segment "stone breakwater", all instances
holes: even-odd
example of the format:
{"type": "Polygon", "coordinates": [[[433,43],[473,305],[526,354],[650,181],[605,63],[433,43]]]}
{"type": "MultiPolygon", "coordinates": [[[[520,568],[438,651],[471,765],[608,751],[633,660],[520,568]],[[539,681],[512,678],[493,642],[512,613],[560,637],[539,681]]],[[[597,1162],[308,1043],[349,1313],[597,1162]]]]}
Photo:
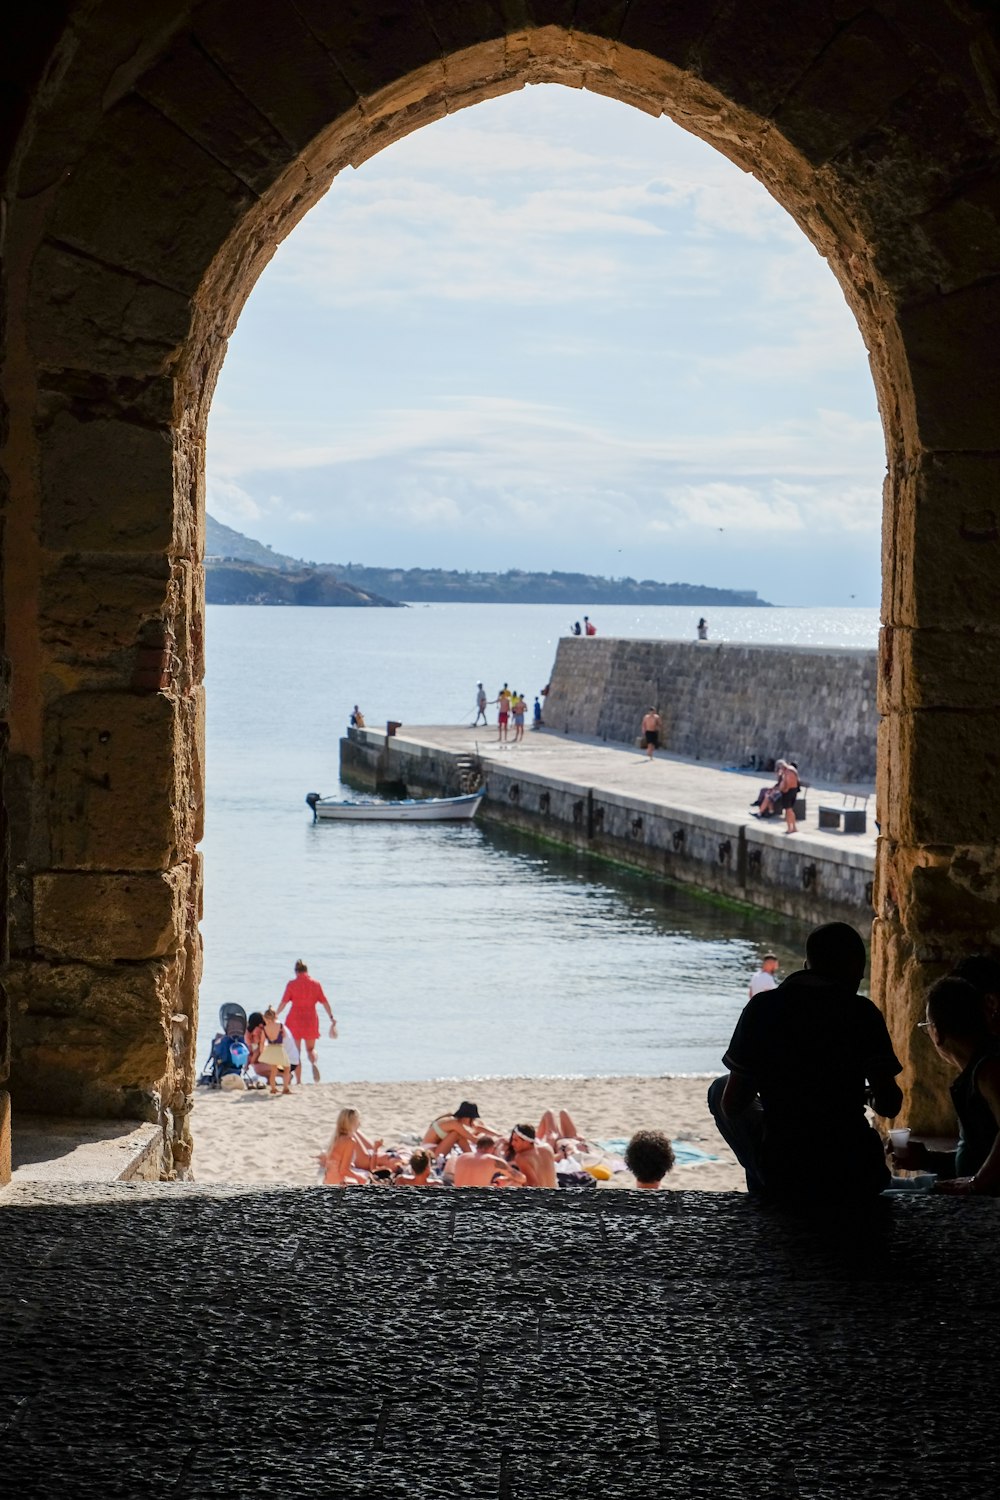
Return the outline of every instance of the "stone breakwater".
{"type": "Polygon", "coordinates": [[[518,746],[498,747],[495,727],[487,731],[407,725],[391,737],[373,730],[353,731],[340,743],[343,779],[393,795],[442,795],[465,789],[470,769],[484,777],[487,792],[478,817],[675,881],[812,923],[840,918],[865,926],[871,921],[875,834],[871,809],[866,834],[848,835],[817,828],[819,802],[840,799],[839,793],[811,788],[799,835],[787,837],[779,820],[759,822],[749,817],[748,804],[758,788],[758,779],[666,756],[650,761],[634,750],[547,731],[529,732],[518,746]]]}
{"type": "Polygon", "coordinates": [[[759,765],[778,757],[795,759],[804,780],[849,784],[874,782],[878,715],[876,707],[877,652],[715,643],[573,637],[560,640],[545,713],[548,724],[557,731],[634,744],[643,715],[651,704],[658,707],[664,722],[663,747],[675,754],[711,762],[745,764],[753,755],[759,765]]]}

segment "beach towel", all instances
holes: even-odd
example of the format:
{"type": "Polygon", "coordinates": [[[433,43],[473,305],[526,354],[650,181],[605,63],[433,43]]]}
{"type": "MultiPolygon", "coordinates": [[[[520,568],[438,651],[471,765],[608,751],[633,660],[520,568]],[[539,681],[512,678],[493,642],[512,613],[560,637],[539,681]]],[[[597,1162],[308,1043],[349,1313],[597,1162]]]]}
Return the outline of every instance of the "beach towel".
{"type": "MultiPolygon", "coordinates": [[[[688,1142],[673,1140],[672,1144],[675,1155],[676,1166],[694,1166],[719,1161],[718,1157],[705,1152],[688,1142]]],[[[616,1138],[609,1140],[604,1140],[596,1143],[605,1151],[617,1157],[623,1156],[628,1144],[627,1138],[616,1138]]],[[[616,1166],[613,1170],[625,1170],[623,1160],[620,1167],[616,1166]]]]}

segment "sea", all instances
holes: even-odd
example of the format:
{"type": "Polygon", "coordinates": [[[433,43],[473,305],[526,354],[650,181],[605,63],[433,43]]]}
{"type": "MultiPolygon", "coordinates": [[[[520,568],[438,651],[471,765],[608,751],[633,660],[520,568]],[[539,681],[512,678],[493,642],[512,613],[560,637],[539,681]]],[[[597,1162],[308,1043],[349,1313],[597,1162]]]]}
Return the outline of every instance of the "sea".
{"type": "MultiPolygon", "coordinates": [[[[313,824],[305,794],[339,795],[338,750],[353,704],[360,704],[368,725],[472,723],[477,679],[495,696],[504,681],[531,699],[550,678],[558,640],[573,623],[559,606],[420,604],[403,609],[209,606],[207,624],[207,786],[205,854],[204,968],[199,1019],[199,1064],[207,1058],[222,1002],[236,1001],[250,1011],[278,1003],[298,957],[325,988],[339,1022],[339,1038],[319,1044],[320,1066],[329,1081],[689,1074],[717,1070],[760,954],[772,949],[785,970],[800,966],[804,928],[782,917],[748,912],[584,856],[562,854],[511,832],[474,825],[313,824]]],[[[867,648],[877,645],[877,609],[730,609],[707,610],[711,640],[867,648]]],[[[592,616],[601,635],[692,640],[699,609],[624,606],[603,609],[592,616]]]]}

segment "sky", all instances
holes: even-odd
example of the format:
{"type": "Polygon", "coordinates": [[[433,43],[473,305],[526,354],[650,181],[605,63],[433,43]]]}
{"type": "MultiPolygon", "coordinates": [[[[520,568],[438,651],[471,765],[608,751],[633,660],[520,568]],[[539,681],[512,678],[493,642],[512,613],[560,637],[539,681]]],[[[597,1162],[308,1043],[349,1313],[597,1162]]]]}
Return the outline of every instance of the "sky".
{"type": "Polygon", "coordinates": [[[250,297],[231,341],[211,411],[208,448],[208,508],[216,518],[284,552],[311,560],[376,566],[564,570],[751,589],[780,604],[877,605],[884,445],[867,356],[855,321],[829,268],[790,217],[753,178],[674,124],[585,91],[543,84],[472,107],[416,131],[356,170],[348,168],[278,249],[250,297]]]}

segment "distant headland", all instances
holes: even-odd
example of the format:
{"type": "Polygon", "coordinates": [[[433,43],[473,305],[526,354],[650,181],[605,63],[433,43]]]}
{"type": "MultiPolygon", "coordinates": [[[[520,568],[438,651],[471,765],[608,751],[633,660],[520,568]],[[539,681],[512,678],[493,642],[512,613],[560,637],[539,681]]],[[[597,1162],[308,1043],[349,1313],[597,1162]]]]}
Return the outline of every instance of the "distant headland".
{"type": "Polygon", "coordinates": [[[401,569],[348,564],[319,564],[283,555],[208,516],[206,544],[206,598],[209,603],[279,605],[283,604],[362,607],[399,607],[407,602],[564,604],[570,610],[591,606],[625,604],[772,608],[753,591],[716,588],[705,585],[603,577],[578,573],[511,570],[503,573],[419,568],[401,569]]]}

